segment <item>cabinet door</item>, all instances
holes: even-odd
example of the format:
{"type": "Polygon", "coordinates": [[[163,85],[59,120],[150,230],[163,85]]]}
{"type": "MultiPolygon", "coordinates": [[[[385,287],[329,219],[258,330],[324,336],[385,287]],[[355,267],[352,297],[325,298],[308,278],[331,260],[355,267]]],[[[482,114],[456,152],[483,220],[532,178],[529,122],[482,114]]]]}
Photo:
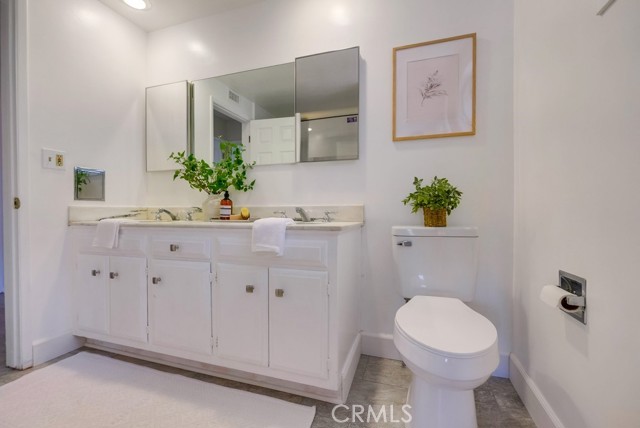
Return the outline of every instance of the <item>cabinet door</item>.
{"type": "Polygon", "coordinates": [[[110,257],[109,278],[110,309],[109,313],[110,335],[117,337],[143,342],[147,342],[147,292],[146,269],[146,259],[137,257],[110,257]]]}
{"type": "Polygon", "coordinates": [[[77,261],[75,302],[76,310],[76,326],[78,331],[107,334],[109,326],[109,307],[108,284],[107,280],[108,276],[108,257],[96,255],[78,254],[77,261]]]}
{"type": "Polygon", "coordinates": [[[210,262],[164,261],[152,260],[149,264],[149,339],[152,344],[166,348],[201,354],[211,354],[212,348],[211,342],[212,336],[210,266],[210,262]]]}
{"type": "Polygon", "coordinates": [[[272,268],[269,272],[269,367],[321,378],[328,378],[328,272],[272,268]]]}
{"type": "Polygon", "coordinates": [[[264,267],[249,266],[220,263],[216,265],[217,280],[215,287],[215,324],[217,343],[217,356],[267,366],[268,359],[268,269],[264,267]]]}

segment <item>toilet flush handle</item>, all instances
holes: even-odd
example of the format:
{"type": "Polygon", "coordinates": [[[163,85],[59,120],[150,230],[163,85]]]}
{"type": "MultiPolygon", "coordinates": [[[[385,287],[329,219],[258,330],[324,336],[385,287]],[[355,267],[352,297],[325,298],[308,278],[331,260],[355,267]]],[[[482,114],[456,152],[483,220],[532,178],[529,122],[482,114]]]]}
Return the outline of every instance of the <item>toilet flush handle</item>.
{"type": "Polygon", "coordinates": [[[409,247],[413,246],[412,245],[412,241],[406,240],[405,240],[397,243],[398,246],[409,247]]]}

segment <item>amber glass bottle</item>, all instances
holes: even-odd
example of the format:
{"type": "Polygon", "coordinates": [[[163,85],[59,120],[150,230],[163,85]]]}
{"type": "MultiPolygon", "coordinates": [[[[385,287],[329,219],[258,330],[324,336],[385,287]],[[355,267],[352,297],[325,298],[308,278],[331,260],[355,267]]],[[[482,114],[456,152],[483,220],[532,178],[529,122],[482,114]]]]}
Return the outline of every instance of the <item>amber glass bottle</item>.
{"type": "Polygon", "coordinates": [[[228,191],[225,191],[224,196],[224,197],[220,202],[220,219],[223,220],[229,220],[232,212],[232,209],[233,203],[231,199],[229,199],[229,195],[228,191]]]}

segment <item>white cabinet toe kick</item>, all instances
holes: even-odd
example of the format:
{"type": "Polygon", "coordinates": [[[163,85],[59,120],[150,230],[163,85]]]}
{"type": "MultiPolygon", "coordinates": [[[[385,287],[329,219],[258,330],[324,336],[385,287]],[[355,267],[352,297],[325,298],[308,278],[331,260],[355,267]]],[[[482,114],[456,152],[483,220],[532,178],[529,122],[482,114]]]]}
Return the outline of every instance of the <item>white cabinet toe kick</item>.
{"type": "Polygon", "coordinates": [[[338,403],[345,402],[360,357],[359,302],[361,271],[361,228],[350,228],[340,231],[287,230],[284,255],[280,256],[251,252],[251,230],[218,228],[206,231],[180,228],[121,227],[118,249],[92,247],[96,226],[71,226],[69,230],[74,248],[74,335],[86,338],[89,346],[194,371],[338,403]]]}

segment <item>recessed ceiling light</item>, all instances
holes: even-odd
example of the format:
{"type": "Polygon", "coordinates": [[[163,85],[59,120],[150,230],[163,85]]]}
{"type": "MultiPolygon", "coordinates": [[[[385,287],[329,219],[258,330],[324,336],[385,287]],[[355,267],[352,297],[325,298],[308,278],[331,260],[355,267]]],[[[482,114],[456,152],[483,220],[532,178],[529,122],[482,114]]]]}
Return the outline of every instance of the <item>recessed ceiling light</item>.
{"type": "Polygon", "coordinates": [[[123,0],[124,3],[133,8],[139,10],[143,10],[148,9],[150,8],[150,4],[149,0],[123,0]]]}

